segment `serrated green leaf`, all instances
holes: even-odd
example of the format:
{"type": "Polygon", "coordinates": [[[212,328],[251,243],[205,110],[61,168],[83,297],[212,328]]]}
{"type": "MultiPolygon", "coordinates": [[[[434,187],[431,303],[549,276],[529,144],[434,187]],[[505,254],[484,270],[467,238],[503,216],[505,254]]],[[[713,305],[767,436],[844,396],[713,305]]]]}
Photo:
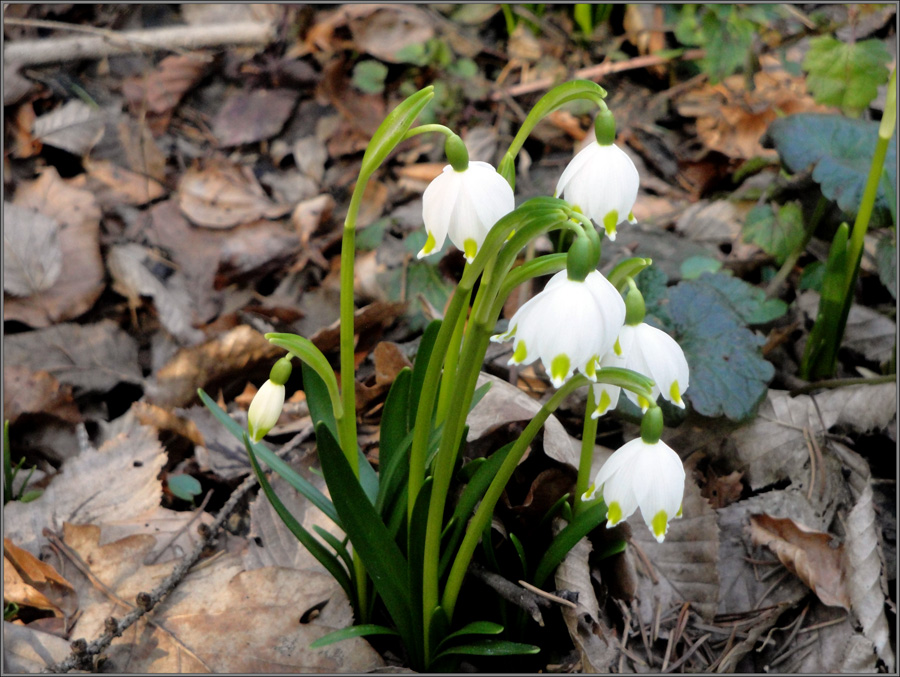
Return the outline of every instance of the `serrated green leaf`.
{"type": "Polygon", "coordinates": [[[671,330],[671,320],[667,308],[668,290],[667,286],[668,278],[665,272],[652,264],[633,279],[644,297],[646,313],[657,320],[656,325],[660,328],[671,330]]]}
{"type": "Polygon", "coordinates": [[[694,279],[706,272],[714,273],[722,268],[722,262],[716,258],[700,255],[696,255],[687,258],[681,263],[680,270],[683,279],[694,279]]]}
{"type": "Polygon", "coordinates": [[[189,475],[183,474],[169,475],[167,479],[167,485],[172,494],[181,499],[187,501],[193,501],[194,497],[201,493],[202,487],[199,481],[195,478],[189,475]]]}
{"type": "MultiPolygon", "coordinates": [[[[771,124],[763,140],[764,145],[776,148],[785,166],[792,172],[800,172],[813,165],[812,178],[819,184],[825,197],[837,202],[840,208],[853,218],[857,214],[875,150],[879,123],[851,119],[834,115],[804,113],[777,119],[771,124]]],[[[891,225],[893,221],[889,204],[891,198],[886,194],[882,180],[869,226],[873,228],[891,225]]],[[[888,186],[896,184],[896,137],[891,139],[884,166],[888,186]]]]}
{"type": "Polygon", "coordinates": [[[872,39],[851,43],[845,43],[830,36],[820,36],[810,39],[810,47],[803,61],[803,67],[807,72],[807,86],[818,103],[840,107],[846,114],[855,117],[859,116],[877,96],[877,88],[888,81],[889,72],[886,65],[892,58],[881,40],[872,39]]]}
{"type": "Polygon", "coordinates": [[[767,392],[767,384],[774,375],[774,367],[761,356],[760,348],[766,340],[748,329],[727,299],[716,286],[725,280],[706,281],[708,277],[724,278],[728,276],[704,274],[700,279],[682,282],[670,290],[668,308],[676,334],[675,338],[682,348],[690,368],[690,385],[685,394],[696,411],[706,416],[724,415],[736,422],[750,417],[767,392]]]}
{"type": "Polygon", "coordinates": [[[799,202],[789,202],[779,208],[777,214],[770,204],[759,205],[753,208],[748,214],[743,229],[744,239],[757,245],[773,257],[780,265],[798,247],[802,245],[804,238],[803,213],[799,202]]]}
{"type": "Polygon", "coordinates": [[[371,60],[366,60],[357,63],[353,70],[351,82],[358,89],[364,93],[369,94],[376,94],[384,91],[385,81],[388,71],[387,66],[379,61],[371,60]]]}

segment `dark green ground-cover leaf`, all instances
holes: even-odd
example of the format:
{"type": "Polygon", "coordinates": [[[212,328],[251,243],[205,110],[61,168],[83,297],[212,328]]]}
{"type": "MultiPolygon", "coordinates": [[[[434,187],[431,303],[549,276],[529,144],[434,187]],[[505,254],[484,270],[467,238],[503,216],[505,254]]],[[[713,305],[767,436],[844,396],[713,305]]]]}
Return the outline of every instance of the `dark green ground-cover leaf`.
{"type": "Polygon", "coordinates": [[[890,54],[882,41],[875,39],[846,43],[829,36],[821,36],[810,39],[810,47],[803,61],[803,67],[808,73],[806,82],[809,89],[818,103],[840,107],[847,114],[857,118],[876,97],[878,86],[887,82],[889,74],[886,64],[890,61],[890,54]]]}
{"type": "Polygon", "coordinates": [[[743,229],[744,239],[757,245],[775,258],[779,265],[803,242],[804,232],[802,210],[798,202],[790,202],[779,207],[777,213],[771,204],[756,205],[748,214],[743,229]]]}
{"type": "Polygon", "coordinates": [[[888,236],[884,237],[879,240],[876,250],[876,261],[878,269],[879,278],[895,299],[897,298],[896,277],[897,279],[897,251],[895,234],[893,232],[888,236]]]}
{"type": "MultiPolygon", "coordinates": [[[[824,196],[834,201],[850,216],[854,217],[858,211],[875,148],[879,122],[856,120],[834,115],[804,113],[777,119],[770,126],[763,141],[766,146],[776,148],[785,166],[795,173],[814,165],[812,177],[820,186],[824,196]]],[[[886,156],[881,183],[870,223],[870,229],[892,224],[890,205],[891,196],[886,194],[885,187],[896,185],[896,138],[892,138],[886,156]]]]}

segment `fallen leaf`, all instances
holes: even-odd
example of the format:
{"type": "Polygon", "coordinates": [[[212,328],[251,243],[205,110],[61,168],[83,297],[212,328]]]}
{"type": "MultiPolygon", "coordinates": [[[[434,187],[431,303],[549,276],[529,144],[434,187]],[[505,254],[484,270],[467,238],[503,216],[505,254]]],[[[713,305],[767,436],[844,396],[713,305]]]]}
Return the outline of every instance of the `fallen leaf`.
{"type": "Polygon", "coordinates": [[[707,469],[701,494],[710,504],[712,508],[716,509],[727,506],[740,499],[743,489],[741,479],[743,475],[740,471],[735,471],[727,475],[718,475],[710,465],[707,469]]]}
{"type": "Polygon", "coordinates": [[[366,4],[358,5],[346,5],[342,8],[355,44],[358,49],[389,63],[400,63],[404,61],[402,50],[422,45],[435,35],[429,15],[421,9],[413,6],[366,4]]]}
{"type": "Polygon", "coordinates": [[[233,374],[246,371],[248,367],[266,360],[274,360],[283,355],[283,350],[272,345],[257,331],[246,325],[241,325],[220,336],[208,340],[201,344],[180,350],[168,363],[156,372],[155,379],[147,385],[145,401],[163,407],[185,406],[196,401],[196,391],[199,386],[215,392],[215,387],[233,374]]]}
{"type": "MultiPolygon", "coordinates": [[[[42,561],[29,552],[18,547],[8,538],[4,538],[4,579],[9,568],[15,573],[24,584],[36,592],[51,604],[51,608],[67,618],[71,617],[78,609],[78,597],[71,584],[51,565],[42,561]]],[[[7,597],[6,585],[4,589],[4,601],[19,601],[7,597]]]]}
{"type": "Polygon", "coordinates": [[[249,21],[257,21],[264,22],[273,20],[281,14],[281,6],[274,3],[236,4],[226,3],[211,3],[202,5],[186,4],[181,8],[181,13],[186,22],[191,25],[200,26],[234,23],[249,21]]]}
{"type": "Polygon", "coordinates": [[[86,155],[102,137],[106,122],[104,112],[79,100],[75,99],[56,109],[39,117],[34,121],[33,136],[47,145],[62,149],[78,156],[86,155]]]}
{"type": "Polygon", "coordinates": [[[11,673],[38,673],[49,665],[65,660],[71,652],[70,643],[61,637],[27,626],[3,621],[3,648],[4,668],[11,673]]]}
{"type": "Polygon", "coordinates": [[[213,515],[205,511],[196,512],[171,510],[158,505],[148,511],[123,519],[105,519],[100,526],[99,546],[101,546],[133,536],[152,535],[155,539],[155,543],[141,561],[145,564],[162,564],[175,560],[181,560],[197,546],[200,540],[197,528],[199,524],[211,525],[214,520],[213,515]]]}
{"type": "MultiPolygon", "coordinates": [[[[895,354],[897,329],[894,321],[869,307],[854,303],[850,309],[841,346],[861,355],[867,359],[880,364],[889,361],[895,354]]],[[[797,306],[808,318],[815,319],[819,305],[819,293],[809,290],[801,293],[797,300],[797,306]]]]}
{"type": "Polygon", "coordinates": [[[292,149],[295,162],[302,173],[321,185],[324,175],[328,154],[324,143],[313,135],[299,139],[295,142],[292,149]]]}
{"type": "MultiPolygon", "coordinates": [[[[354,333],[362,335],[379,327],[386,327],[399,317],[406,307],[405,303],[375,302],[354,311],[354,333]]],[[[310,337],[310,341],[314,343],[322,352],[327,353],[339,347],[340,324],[339,318],[328,326],[315,331],[310,337]]]]}
{"type": "Polygon", "coordinates": [[[62,251],[59,241],[59,224],[51,218],[37,211],[4,201],[3,208],[4,231],[3,236],[3,261],[4,265],[3,282],[4,291],[17,296],[26,297],[47,290],[58,280],[62,269],[62,251]]]}
{"type": "Polygon", "coordinates": [[[190,301],[184,277],[177,272],[160,279],[151,268],[159,264],[159,257],[153,257],[148,249],[139,244],[129,243],[113,246],[107,256],[107,266],[113,281],[112,287],[114,291],[126,297],[132,307],[139,307],[141,296],[150,296],[153,301],[163,327],[182,343],[190,345],[201,341],[204,336],[203,332],[195,328],[190,301]]]}
{"type": "Polygon", "coordinates": [[[171,112],[178,104],[184,95],[194,87],[203,77],[209,67],[211,59],[202,52],[170,55],[162,59],[153,71],[148,74],[127,78],[122,83],[122,91],[133,111],[141,111],[145,105],[147,111],[158,116],[171,112]]]}
{"type": "Polygon", "coordinates": [[[75,187],[84,187],[95,195],[100,204],[107,207],[113,207],[123,204],[135,206],[142,206],[165,195],[167,191],[160,183],[152,178],[125,169],[105,160],[85,160],[84,165],[87,173],[78,177],[83,182],[72,182],[75,187]]]}
{"type": "Polygon", "coordinates": [[[210,228],[230,228],[262,218],[277,218],[291,211],[292,205],[277,205],[271,202],[251,173],[220,158],[213,158],[202,168],[196,166],[187,170],[182,177],[178,189],[178,204],[183,213],[195,224],[210,228]]]}
{"type": "Polygon", "coordinates": [[[71,386],[61,386],[57,380],[46,371],[33,371],[21,365],[7,364],[3,370],[3,403],[4,417],[12,425],[21,415],[28,414],[46,413],[76,424],[81,421],[80,411],[72,398],[71,386]]]}
{"type": "Polygon", "coordinates": [[[59,225],[58,245],[61,251],[61,271],[53,284],[45,289],[26,298],[7,298],[4,305],[4,320],[19,320],[33,327],[45,327],[59,321],[75,318],[87,311],[94,303],[104,288],[104,271],[98,243],[100,212],[93,194],[79,189],[61,179],[54,167],[47,167],[37,180],[20,184],[12,204],[31,212],[37,212],[59,225]]]}
{"type": "MultiPolygon", "coordinates": [[[[32,157],[39,153],[43,145],[41,141],[33,137],[32,130],[36,116],[32,102],[27,102],[19,106],[9,125],[11,140],[10,144],[12,157],[22,159],[32,157]]],[[[9,89],[9,81],[6,77],[8,69],[4,68],[5,91],[9,89]]],[[[30,82],[26,81],[30,87],[30,82]]]]}
{"type": "Polygon", "coordinates": [[[751,537],[754,544],[768,547],[786,567],[812,589],[824,604],[850,610],[850,601],[843,562],[844,545],[832,546],[833,537],[829,534],[812,530],[790,519],[774,518],[766,514],[750,516],[751,537]]]}
{"type": "Polygon", "coordinates": [[[5,342],[5,357],[7,365],[25,367],[34,372],[45,371],[61,383],[71,385],[78,391],[107,392],[121,382],[141,384],[143,379],[138,362],[138,347],[134,339],[111,320],[104,320],[96,324],[86,325],[66,323],[39,330],[6,336],[5,342]]]}
{"type": "MultiPolygon", "coordinates": [[[[200,440],[195,442],[195,457],[202,470],[208,470],[225,479],[229,480],[248,474],[252,471],[244,445],[226,430],[205,406],[194,406],[186,409],[176,409],[176,414],[194,427],[200,436],[200,440]]],[[[242,427],[246,427],[246,411],[239,410],[239,414],[233,413],[232,415],[242,427]]]]}
{"type": "Polygon", "coordinates": [[[158,507],[162,491],[161,484],[157,477],[165,462],[167,456],[160,446],[154,429],[139,426],[131,435],[120,435],[105,443],[99,449],[89,448],[63,463],[61,470],[37,500],[26,504],[17,501],[7,504],[4,510],[4,536],[34,555],[38,555],[44,540],[41,534],[43,529],[61,530],[63,522],[88,524],[114,515],[120,519],[125,519],[158,507]]]}
{"type": "Polygon", "coordinates": [[[328,194],[323,194],[316,197],[301,201],[295,208],[291,215],[291,222],[300,239],[301,246],[305,248],[309,246],[310,239],[323,222],[329,218],[335,206],[334,198],[328,194]]]}
{"type": "Polygon", "coordinates": [[[295,233],[284,228],[282,224],[263,221],[244,224],[228,232],[228,236],[223,240],[219,254],[219,265],[216,277],[216,288],[221,288],[227,285],[244,279],[255,271],[276,270],[282,269],[290,259],[295,256],[300,248],[300,241],[295,233]]]}
{"type": "Polygon", "coordinates": [[[249,92],[241,91],[233,93],[224,101],[220,110],[212,122],[212,130],[219,142],[219,147],[228,147],[251,143],[271,138],[281,130],[293,111],[300,92],[293,89],[260,89],[249,92]]]}

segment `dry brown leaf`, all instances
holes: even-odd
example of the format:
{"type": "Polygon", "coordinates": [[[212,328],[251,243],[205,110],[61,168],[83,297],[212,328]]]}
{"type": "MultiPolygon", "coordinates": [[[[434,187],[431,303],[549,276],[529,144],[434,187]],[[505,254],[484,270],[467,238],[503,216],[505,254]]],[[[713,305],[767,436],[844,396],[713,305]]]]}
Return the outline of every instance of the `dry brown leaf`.
{"type": "MultiPolygon", "coordinates": [[[[405,309],[406,303],[398,303],[382,302],[376,301],[355,311],[354,316],[354,333],[361,335],[378,327],[387,326],[399,317],[405,309]]],[[[328,326],[317,331],[310,336],[310,340],[323,352],[327,353],[339,347],[340,323],[338,319],[328,326]]]]}
{"type": "Polygon", "coordinates": [[[3,206],[3,265],[3,285],[4,291],[19,297],[27,297],[49,289],[58,279],[62,270],[62,250],[59,240],[59,222],[35,210],[4,201],[3,206]]]}
{"type": "Polygon", "coordinates": [[[70,643],[61,637],[31,627],[3,621],[3,654],[5,670],[11,673],[37,673],[51,664],[64,660],[71,652],[70,643]]]}
{"type": "Polygon", "coordinates": [[[294,159],[297,166],[303,174],[314,180],[320,186],[324,177],[325,165],[328,159],[328,153],[325,144],[313,135],[299,139],[295,142],[292,150],[294,159]]]}
{"type": "MultiPolygon", "coordinates": [[[[39,139],[35,139],[32,133],[33,126],[36,116],[32,102],[27,102],[19,106],[9,125],[11,137],[11,157],[22,159],[32,157],[41,151],[43,144],[39,139]]],[[[5,92],[10,82],[4,78],[5,92]]],[[[6,75],[6,69],[4,65],[4,75],[6,75]]]]}
{"type": "Polygon", "coordinates": [[[104,271],[98,243],[100,212],[93,194],[73,187],[71,183],[63,180],[54,168],[48,167],[36,181],[21,183],[12,202],[20,207],[38,212],[59,223],[59,244],[62,254],[62,269],[54,284],[42,292],[23,298],[6,298],[4,308],[4,320],[19,320],[33,327],[45,327],[57,322],[78,317],[92,306],[104,288],[104,271]]]}
{"type": "Polygon", "coordinates": [[[244,224],[228,232],[223,239],[219,255],[219,263],[215,286],[218,290],[258,270],[277,270],[283,268],[290,259],[295,256],[300,248],[300,241],[296,233],[286,229],[282,224],[265,221],[244,224]]]}
{"type": "Polygon", "coordinates": [[[195,224],[210,228],[229,228],[263,218],[277,218],[289,212],[292,205],[277,205],[271,202],[259,184],[250,172],[221,158],[214,158],[203,167],[192,167],[182,176],[178,190],[178,204],[183,213],[195,224]]]}
{"type": "Polygon", "coordinates": [[[103,135],[106,119],[105,113],[79,100],[71,100],[63,106],[39,117],[34,121],[33,136],[47,145],[62,149],[78,156],[83,156],[90,151],[103,135]]]}
{"type": "Polygon", "coordinates": [[[118,166],[107,160],[85,160],[84,165],[87,173],[78,177],[81,181],[73,181],[72,186],[84,187],[95,195],[99,203],[104,206],[113,207],[123,204],[135,206],[140,206],[164,196],[167,191],[159,182],[148,176],[144,176],[118,166]]]}
{"type": "Polygon", "coordinates": [[[71,387],[67,385],[63,386],[47,371],[34,371],[24,366],[13,364],[6,364],[3,370],[3,399],[4,417],[12,424],[23,414],[47,413],[72,423],[81,422],[81,417],[78,407],[73,401],[71,387]]]}
{"type": "Polygon", "coordinates": [[[196,390],[200,387],[210,389],[235,373],[245,371],[248,367],[265,360],[273,360],[282,355],[283,350],[272,345],[257,331],[243,324],[224,334],[193,347],[180,350],[171,361],[157,371],[154,381],[148,384],[145,400],[158,406],[165,407],[185,406],[197,400],[196,390]]]}
{"type": "Polygon", "coordinates": [[[210,4],[186,4],[181,7],[181,14],[188,24],[198,26],[233,23],[249,21],[269,22],[280,16],[282,10],[280,5],[273,3],[237,4],[229,3],[212,3],[210,4]]]}
{"type": "Polygon", "coordinates": [[[60,471],[38,499],[30,503],[10,502],[4,509],[5,536],[36,556],[43,541],[42,529],[61,530],[63,522],[84,524],[115,516],[120,519],[126,519],[158,507],[162,491],[161,484],[157,477],[167,457],[159,444],[155,431],[147,427],[140,427],[128,435],[120,435],[103,444],[99,450],[90,448],[64,462],[60,471]]]}
{"type": "Polygon", "coordinates": [[[679,216],[674,230],[694,242],[711,246],[708,255],[735,260],[747,260],[758,250],[757,246],[742,242],[742,226],[749,208],[747,204],[725,200],[707,201],[703,200],[690,206],[679,216]],[[722,245],[730,245],[731,251],[726,258],[719,253],[722,245]]]}
{"type": "MultiPolygon", "coordinates": [[[[229,433],[205,406],[194,406],[187,409],[176,409],[176,413],[197,429],[201,438],[195,447],[195,457],[202,470],[208,470],[225,479],[230,480],[249,473],[251,469],[248,457],[242,442],[229,433]]],[[[246,406],[249,406],[249,401],[244,404],[244,409],[239,409],[231,415],[242,427],[246,427],[246,406]]]]}
{"type": "Polygon", "coordinates": [[[335,205],[333,197],[328,194],[323,194],[316,197],[301,201],[291,214],[291,223],[300,239],[301,246],[305,248],[309,245],[310,238],[325,220],[329,218],[335,205]]]}
{"type": "MultiPolygon", "coordinates": [[[[628,40],[637,47],[640,55],[654,54],[666,48],[664,7],[660,5],[627,4],[623,24],[628,40]]],[[[664,77],[668,70],[667,66],[659,64],[647,68],[658,78],[664,77]]]]}
{"type": "MultiPolygon", "coordinates": [[[[869,307],[855,303],[851,305],[841,346],[849,349],[877,363],[883,363],[891,359],[895,354],[895,349],[897,332],[896,323],[889,318],[869,307]]],[[[808,318],[815,319],[819,304],[819,294],[813,291],[806,291],[797,298],[797,306],[808,318]]]]}
{"type": "Polygon", "coordinates": [[[195,424],[191,421],[183,418],[168,410],[146,402],[139,401],[132,404],[131,410],[137,420],[143,425],[153,427],[161,431],[169,431],[186,438],[194,444],[203,445],[203,437],[195,424]]]}
{"type": "Polygon", "coordinates": [[[411,5],[359,4],[342,7],[357,49],[390,63],[401,63],[397,55],[404,48],[421,45],[434,36],[432,21],[428,14],[421,9],[411,5]]]}
{"type": "Polygon", "coordinates": [[[241,91],[233,93],[226,99],[212,123],[212,130],[219,142],[219,147],[229,147],[258,142],[275,136],[282,128],[294,109],[299,93],[293,89],[260,89],[249,92],[241,91]]]}
{"type": "Polygon", "coordinates": [[[701,495],[709,502],[712,508],[716,509],[724,507],[740,499],[743,489],[743,485],[741,481],[743,474],[738,470],[726,475],[718,475],[712,467],[708,467],[706,473],[701,495]]]}
{"type": "Polygon", "coordinates": [[[3,576],[3,597],[5,605],[14,604],[18,606],[47,611],[51,611],[57,616],[62,615],[61,611],[41,592],[26,582],[13,565],[9,558],[4,557],[3,576]]]}
{"type": "Polygon", "coordinates": [[[86,325],[67,323],[35,331],[7,336],[5,342],[5,357],[10,365],[26,366],[33,371],[46,371],[61,383],[70,384],[77,389],[100,392],[106,392],[122,382],[141,384],[143,380],[138,363],[138,348],[135,340],[111,320],[104,320],[96,324],[86,325]]]}
{"type": "Polygon", "coordinates": [[[170,510],[159,505],[147,511],[124,519],[105,519],[101,526],[98,544],[102,546],[128,537],[150,535],[155,537],[155,544],[146,554],[142,562],[146,564],[164,564],[174,559],[181,560],[196,547],[200,540],[197,528],[200,524],[211,525],[214,520],[213,515],[205,511],[195,512],[170,510]]]}
{"type": "Polygon", "coordinates": [[[812,530],[790,519],[774,518],[766,514],[750,516],[751,538],[754,544],[768,547],[784,565],[812,589],[824,604],[850,610],[850,597],[848,592],[843,561],[843,544],[836,547],[832,546],[833,537],[829,534],[812,530]]]}
{"type": "MultiPolygon", "coordinates": [[[[72,585],[51,565],[42,561],[29,552],[18,547],[9,538],[4,538],[4,579],[9,568],[25,585],[38,593],[40,597],[49,602],[51,606],[37,608],[49,608],[66,617],[70,617],[78,610],[78,597],[72,585]]],[[[7,589],[4,585],[4,600],[7,600],[7,589]]]]}
{"type": "Polygon", "coordinates": [[[171,112],[177,105],[185,94],[193,88],[203,77],[209,66],[210,58],[202,52],[171,55],[161,60],[154,70],[148,74],[125,79],[122,83],[122,91],[133,111],[138,112],[145,108],[150,114],[161,115],[171,112]]]}

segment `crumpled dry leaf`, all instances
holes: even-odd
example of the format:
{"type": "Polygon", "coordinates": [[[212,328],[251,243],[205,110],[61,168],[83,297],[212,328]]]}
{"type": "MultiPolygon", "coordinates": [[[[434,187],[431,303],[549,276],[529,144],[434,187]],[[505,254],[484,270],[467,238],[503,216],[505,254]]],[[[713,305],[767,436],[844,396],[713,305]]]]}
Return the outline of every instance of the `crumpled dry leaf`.
{"type": "Polygon", "coordinates": [[[233,93],[226,99],[212,123],[212,130],[221,147],[229,147],[252,143],[273,137],[281,130],[293,111],[299,95],[299,91],[292,89],[259,89],[250,92],[242,91],[233,93]]]}
{"type": "MultiPolygon", "coordinates": [[[[894,357],[897,332],[896,323],[889,318],[871,308],[858,304],[852,304],[849,312],[841,346],[862,355],[867,359],[879,363],[883,363],[894,357]]],[[[797,300],[797,306],[808,318],[815,319],[819,304],[819,294],[810,290],[801,294],[797,300]]]]}
{"type": "Polygon", "coordinates": [[[80,175],[71,184],[77,187],[83,187],[93,193],[100,204],[104,206],[114,207],[122,204],[140,206],[164,196],[167,191],[159,182],[152,178],[118,166],[107,160],[84,160],[86,174],[80,175]]]}
{"type": "Polygon", "coordinates": [[[157,477],[165,462],[166,456],[157,439],[156,433],[152,428],[141,427],[129,435],[121,435],[105,443],[98,449],[89,448],[77,456],[66,460],[58,474],[38,499],[29,503],[14,502],[7,504],[4,510],[5,536],[22,548],[37,556],[43,542],[42,529],[47,528],[58,531],[64,522],[85,524],[107,518],[112,514],[123,520],[159,506],[162,487],[157,477]]]}
{"type": "Polygon", "coordinates": [[[328,159],[327,149],[324,143],[313,135],[296,140],[292,149],[295,162],[302,173],[316,182],[320,186],[324,177],[325,165],[328,159]]]}
{"type": "MultiPolygon", "coordinates": [[[[476,388],[480,387],[486,383],[490,383],[491,387],[483,398],[470,413],[467,419],[469,427],[467,441],[472,442],[479,439],[499,427],[515,421],[530,421],[541,408],[541,404],[518,388],[495,376],[482,372],[478,377],[476,388]]],[[[545,422],[543,436],[544,453],[552,459],[570,466],[574,468],[578,467],[580,450],[577,445],[573,445],[572,440],[558,419],[551,415],[545,422]]]]}
{"type": "Polygon", "coordinates": [[[209,66],[211,60],[208,55],[201,52],[195,52],[184,54],[173,54],[162,59],[153,71],[144,75],[127,78],[122,83],[122,91],[132,109],[136,111],[141,111],[145,105],[148,113],[160,116],[170,112],[175,108],[183,96],[201,80],[209,66]]]}
{"type": "Polygon", "coordinates": [[[56,109],[37,118],[34,123],[33,136],[47,145],[62,149],[78,156],[86,155],[102,137],[106,121],[106,114],[102,111],[92,107],[79,100],[75,99],[56,109]]]}
{"type": "Polygon", "coordinates": [[[29,552],[18,547],[9,538],[4,538],[4,602],[14,602],[20,605],[53,610],[56,615],[70,617],[78,610],[78,597],[72,585],[51,565],[42,561],[29,552]],[[25,589],[17,585],[14,592],[7,584],[6,576],[8,572],[16,577],[25,589]],[[23,592],[24,596],[17,596],[23,592]],[[43,605],[45,601],[49,606],[43,605]]]}
{"type": "Polygon", "coordinates": [[[16,365],[26,367],[36,372],[45,371],[61,383],[70,384],[78,390],[106,392],[122,382],[140,384],[143,380],[138,361],[138,348],[135,340],[112,320],[104,320],[98,323],[89,325],[66,323],[43,329],[7,336],[5,340],[5,356],[8,365],[16,365]]]}
{"type": "Polygon", "coordinates": [[[351,4],[341,7],[357,48],[389,63],[401,63],[398,53],[405,48],[421,45],[435,35],[430,16],[421,9],[411,5],[351,4]]]}
{"type": "Polygon", "coordinates": [[[6,298],[4,306],[4,320],[19,320],[33,327],[42,327],[79,316],[92,306],[104,288],[104,271],[99,249],[99,224],[101,213],[92,193],[73,187],[71,183],[60,178],[55,168],[48,166],[37,180],[20,184],[12,204],[35,211],[60,224],[58,243],[62,253],[61,271],[52,286],[24,298],[6,298]]]}
{"type": "Polygon", "coordinates": [[[26,297],[46,290],[52,286],[59,277],[62,269],[62,251],[59,241],[59,224],[53,219],[35,210],[4,201],[3,206],[3,265],[3,285],[4,291],[17,296],[26,297]]]}
{"type": "Polygon", "coordinates": [[[204,335],[199,329],[194,328],[189,296],[184,278],[177,271],[167,276],[164,281],[155,275],[148,267],[158,263],[158,257],[152,257],[149,250],[135,242],[111,247],[107,257],[107,266],[113,280],[112,288],[127,298],[131,307],[139,307],[142,296],[148,296],[152,298],[162,326],[183,344],[194,344],[202,340],[204,335]]]}
{"type": "Polygon", "coordinates": [[[292,205],[277,205],[271,202],[250,171],[233,164],[221,158],[213,158],[202,168],[195,166],[187,170],[180,180],[177,199],[180,209],[195,224],[210,228],[230,228],[262,218],[278,218],[292,210],[292,205]]]}
{"type": "Polygon", "coordinates": [[[889,672],[894,669],[895,657],[890,644],[891,631],[885,612],[885,602],[888,595],[887,582],[879,535],[880,528],[876,519],[871,483],[867,482],[862,492],[847,518],[846,531],[845,566],[849,596],[853,613],[861,625],[863,635],[873,643],[878,654],[886,664],[889,672]]]}
{"type": "Polygon", "coordinates": [[[846,575],[843,563],[844,545],[832,546],[833,537],[829,534],[812,530],[790,519],[774,518],[766,514],[750,516],[750,531],[753,544],[768,547],[784,565],[812,589],[824,604],[850,610],[850,599],[846,582],[846,575]]]}
{"type": "Polygon", "coordinates": [[[78,408],[72,398],[72,389],[67,385],[61,386],[59,382],[46,371],[34,371],[21,365],[7,364],[3,370],[3,400],[4,418],[12,424],[23,414],[47,413],[72,423],[81,422],[81,416],[78,408]]]}
{"type": "Polygon", "coordinates": [[[71,653],[70,642],[60,637],[31,627],[3,621],[3,650],[4,668],[12,674],[19,673],[37,673],[47,666],[64,660],[71,653]]]}
{"type": "Polygon", "coordinates": [[[158,505],[150,510],[124,519],[118,519],[117,515],[109,516],[117,519],[103,519],[98,545],[102,546],[128,537],[150,535],[155,537],[155,544],[146,554],[142,561],[145,565],[154,564],[163,564],[174,559],[180,560],[192,551],[200,540],[196,527],[201,524],[211,525],[214,520],[213,515],[205,511],[195,512],[171,510],[158,505]]]}
{"type": "Polygon", "coordinates": [[[200,387],[208,388],[235,373],[244,371],[251,365],[267,360],[274,360],[283,355],[283,350],[272,345],[260,333],[248,326],[241,325],[220,336],[216,337],[196,346],[180,350],[171,361],[157,371],[154,381],[147,384],[145,400],[160,407],[185,406],[197,400],[196,389],[200,387]]]}

